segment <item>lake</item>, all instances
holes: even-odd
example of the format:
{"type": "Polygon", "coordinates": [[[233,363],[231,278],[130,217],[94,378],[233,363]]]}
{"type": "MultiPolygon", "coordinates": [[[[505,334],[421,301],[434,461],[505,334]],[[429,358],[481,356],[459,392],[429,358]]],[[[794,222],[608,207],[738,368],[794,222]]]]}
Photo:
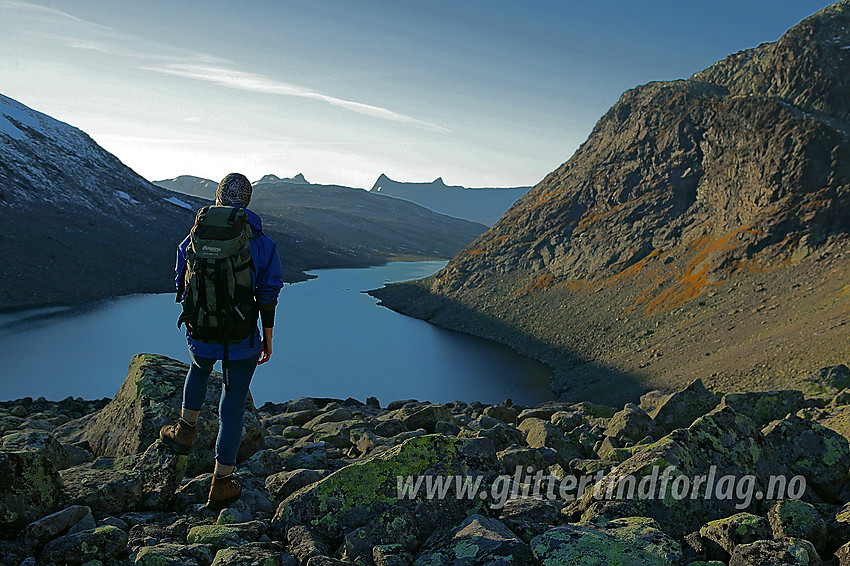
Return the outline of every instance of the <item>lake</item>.
{"type": "MultiPolygon", "coordinates": [[[[380,287],[386,283],[421,278],[442,269],[446,262],[395,262],[372,268],[319,270],[310,273],[318,278],[283,287],[277,311],[272,359],[256,371],[250,388],[258,406],[267,401],[281,402],[303,396],[359,399],[374,396],[384,405],[393,400],[411,398],[441,403],[456,400],[495,403],[510,398],[516,403],[530,405],[554,398],[549,389],[551,369],[502,345],[468,335],[443,329],[376,305],[378,300],[361,292],[380,287]]],[[[67,308],[36,309],[0,315],[0,400],[28,397],[57,400],[70,396],[91,399],[114,396],[125,378],[129,361],[138,352],[161,354],[187,362],[189,358],[183,333],[174,325],[181,310],[171,293],[129,296],[67,308]]]]}

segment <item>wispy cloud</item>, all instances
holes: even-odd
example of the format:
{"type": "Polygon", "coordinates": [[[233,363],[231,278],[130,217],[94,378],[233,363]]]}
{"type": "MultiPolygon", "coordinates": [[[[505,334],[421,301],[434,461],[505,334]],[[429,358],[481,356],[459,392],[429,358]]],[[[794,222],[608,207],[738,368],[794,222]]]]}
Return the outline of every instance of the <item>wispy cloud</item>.
{"type": "Polygon", "coordinates": [[[260,93],[314,99],[355,112],[377,118],[410,124],[441,133],[449,133],[447,129],[436,124],[395,112],[385,108],[331,96],[296,85],[284,83],[262,75],[251,73],[228,67],[222,66],[176,63],[162,66],[141,67],[147,70],[204,81],[230,88],[260,93]]]}
{"type": "Polygon", "coordinates": [[[203,81],[224,87],[259,93],[305,98],[314,100],[370,117],[409,125],[438,133],[451,133],[445,127],[382,107],[320,92],[310,88],[284,82],[277,79],[243,70],[235,63],[207,54],[172,48],[121,32],[113,28],[87,21],[57,9],[18,0],[0,0],[0,7],[13,10],[26,15],[35,22],[52,24],[49,31],[40,26],[25,33],[54,41],[61,42],[74,49],[136,60],[139,69],[203,81]]]}

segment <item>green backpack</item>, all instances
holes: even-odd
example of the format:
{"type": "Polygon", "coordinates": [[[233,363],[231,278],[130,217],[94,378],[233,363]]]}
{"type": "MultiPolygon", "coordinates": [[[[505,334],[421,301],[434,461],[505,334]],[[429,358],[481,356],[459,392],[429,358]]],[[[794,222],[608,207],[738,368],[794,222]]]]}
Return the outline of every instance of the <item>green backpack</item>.
{"type": "Polygon", "coordinates": [[[228,343],[242,341],[250,337],[253,343],[259,311],[254,296],[252,281],[253,266],[250,251],[252,229],[243,208],[229,206],[206,206],[199,211],[191,232],[177,298],[182,301],[183,312],[178,319],[178,326],[185,324],[191,337],[197,341],[223,344],[224,352],[222,363],[226,387],[229,391],[229,374],[228,343]]]}

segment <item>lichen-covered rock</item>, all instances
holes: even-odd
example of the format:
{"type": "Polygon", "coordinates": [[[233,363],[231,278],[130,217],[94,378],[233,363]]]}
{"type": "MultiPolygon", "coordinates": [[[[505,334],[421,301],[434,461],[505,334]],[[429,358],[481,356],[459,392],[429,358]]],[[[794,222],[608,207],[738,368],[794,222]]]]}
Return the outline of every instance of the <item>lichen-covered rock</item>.
{"type": "Polygon", "coordinates": [[[729,517],[712,521],[703,526],[699,532],[701,536],[717,544],[727,553],[731,555],[736,547],[741,544],[748,544],[757,540],[771,539],[771,529],[767,520],[763,517],[749,513],[739,513],[729,517]]]}
{"type": "Polygon", "coordinates": [[[282,458],[281,464],[283,470],[309,469],[316,470],[321,470],[328,469],[328,451],[325,443],[320,441],[300,446],[279,450],[278,452],[282,458]]]}
{"type": "Polygon", "coordinates": [[[803,392],[795,390],[781,390],[728,394],[724,395],[719,407],[729,407],[737,412],[745,415],[755,422],[757,426],[762,427],[773,421],[782,419],[789,414],[795,414],[807,404],[803,392]]]}
{"type": "Polygon", "coordinates": [[[662,399],[655,401],[655,407],[649,414],[657,424],[667,432],[680,428],[687,428],[697,419],[713,410],[719,404],[720,400],[718,396],[705,388],[701,380],[697,379],[690,384],[684,390],[670,394],[662,399]]]}
{"type": "Polygon", "coordinates": [[[283,552],[269,543],[250,543],[234,547],[221,549],[216,554],[211,566],[294,566],[296,562],[292,556],[283,552]]]}
{"type": "Polygon", "coordinates": [[[530,417],[523,420],[517,428],[524,433],[527,445],[532,448],[547,447],[551,448],[557,452],[559,462],[565,464],[571,460],[582,456],[581,448],[566,435],[563,430],[550,423],[549,421],[534,417],[530,417]]]}
{"type": "Polygon", "coordinates": [[[839,434],[815,422],[803,419],[795,415],[790,415],[785,418],[771,423],[763,429],[762,433],[775,450],[785,457],[789,468],[797,474],[802,474],[818,495],[829,501],[837,501],[848,480],[848,470],[850,470],[850,442],[839,434]]]}
{"type": "Polygon", "coordinates": [[[70,566],[81,565],[93,560],[107,560],[115,556],[126,546],[128,539],[127,533],[113,526],[103,526],[95,529],[57,538],[46,544],[41,555],[41,562],[47,564],[64,564],[70,566]]]}
{"type": "Polygon", "coordinates": [[[53,464],[39,452],[31,451],[21,451],[17,452],[0,452],[0,528],[19,528],[55,511],[59,503],[61,480],[53,464]]]}
{"type": "Polygon", "coordinates": [[[74,504],[87,506],[96,512],[107,513],[118,513],[140,509],[165,509],[171,502],[184,474],[186,457],[173,454],[159,439],[142,454],[132,458],[103,459],[59,472],[64,483],[63,494],[68,501],[74,504]]]}
{"type": "Polygon", "coordinates": [[[769,511],[767,517],[775,539],[788,539],[795,538],[804,539],[812,543],[818,551],[824,551],[827,546],[827,528],[825,522],[813,505],[802,501],[790,500],[784,500],[776,503],[769,511]]]}
{"type": "Polygon", "coordinates": [[[778,541],[761,540],[748,544],[744,544],[737,546],[729,561],[729,566],[820,566],[823,562],[810,542],[804,540],[778,541]]]}
{"type": "Polygon", "coordinates": [[[24,430],[10,433],[0,438],[0,451],[9,452],[26,450],[39,452],[52,462],[56,469],[60,470],[68,467],[69,461],[68,455],[63,447],[50,432],[39,430],[24,430]]]}
{"type": "Polygon", "coordinates": [[[205,566],[210,564],[213,559],[213,554],[208,546],[199,544],[187,545],[168,543],[161,543],[154,545],[141,547],[136,553],[134,561],[136,566],[205,566]]]}
{"type": "Polygon", "coordinates": [[[569,524],[554,528],[532,539],[530,546],[534,556],[544,566],[600,566],[619,565],[666,566],[679,563],[682,553],[680,545],[661,531],[652,519],[641,517],[628,517],[613,520],[602,526],[586,523],[569,524]]]}
{"type": "MultiPolygon", "coordinates": [[[[183,363],[163,356],[148,354],[137,354],[131,361],[126,379],[112,401],[89,421],[85,435],[96,456],[123,457],[142,453],[157,439],[160,427],[177,421],[181,410],[183,385],[188,366],[183,363]]],[[[187,473],[192,476],[212,470],[214,463],[214,449],[218,428],[218,407],[221,390],[221,375],[214,371],[209,381],[206,398],[199,417],[194,444],[187,466],[187,473]]],[[[249,392],[244,419],[242,440],[237,460],[244,460],[263,447],[263,429],[249,392]]]]}
{"type": "Polygon", "coordinates": [[[478,514],[473,514],[467,518],[457,527],[442,535],[435,537],[426,544],[414,561],[414,566],[439,566],[450,564],[458,566],[509,565],[524,565],[530,563],[532,558],[529,546],[497,519],[488,518],[478,514]]]}
{"type": "Polygon", "coordinates": [[[358,563],[368,563],[369,558],[374,555],[374,547],[392,543],[400,545],[405,551],[414,551],[420,544],[419,538],[421,522],[410,508],[397,506],[389,509],[379,516],[373,517],[363,526],[346,533],[341,547],[343,559],[358,563]]]}
{"type": "Polygon", "coordinates": [[[589,489],[580,500],[570,505],[569,512],[573,514],[581,513],[582,520],[640,515],[656,519],[664,532],[680,537],[697,530],[706,523],[743,511],[758,513],[763,505],[757,496],[757,492],[768,493],[771,476],[783,475],[790,480],[795,475],[783,464],[784,460],[763,438],[751,420],[725,406],[700,418],[687,429],[678,429],[636,453],[617,467],[615,472],[605,477],[599,487],[600,499],[594,496],[595,489],[589,489]],[[651,492],[652,497],[640,497],[639,485],[644,485],[644,491],[651,492]],[[631,491],[633,498],[623,497],[631,491]],[[710,489],[710,498],[705,496],[710,489]]]}
{"type": "Polygon", "coordinates": [[[648,436],[655,438],[659,438],[665,434],[660,427],[641,409],[636,405],[632,403],[627,403],[624,408],[613,416],[604,432],[605,436],[616,438],[619,440],[628,439],[636,442],[648,436]]]}
{"type": "Polygon", "coordinates": [[[256,542],[265,532],[267,527],[262,521],[251,521],[246,523],[202,525],[192,527],[187,533],[187,544],[204,544],[216,550],[229,546],[238,545],[247,542],[256,542]]]}
{"type": "Polygon", "coordinates": [[[850,541],[839,548],[834,554],[838,562],[838,566],[850,566],[850,541]]]}
{"type": "Polygon", "coordinates": [[[28,525],[21,533],[21,537],[25,545],[29,547],[41,547],[47,542],[66,532],[87,515],[91,516],[91,509],[84,506],[74,505],[46,516],[28,525]]]}
{"type": "Polygon", "coordinates": [[[463,453],[464,440],[437,435],[428,435],[409,439],[397,446],[380,454],[340,469],[321,480],[294,493],[280,505],[272,522],[278,532],[283,528],[295,525],[309,525],[326,537],[340,539],[348,532],[365,525],[370,517],[378,516],[395,506],[418,507],[418,512],[427,514],[427,507],[439,507],[445,519],[450,519],[457,515],[466,516],[469,511],[480,508],[484,503],[476,496],[471,500],[455,498],[456,486],[453,481],[442,499],[428,499],[424,486],[416,493],[399,494],[399,486],[404,487],[409,477],[411,486],[419,477],[424,484],[424,477],[475,474],[489,472],[494,468],[494,461],[482,461],[463,453]]]}

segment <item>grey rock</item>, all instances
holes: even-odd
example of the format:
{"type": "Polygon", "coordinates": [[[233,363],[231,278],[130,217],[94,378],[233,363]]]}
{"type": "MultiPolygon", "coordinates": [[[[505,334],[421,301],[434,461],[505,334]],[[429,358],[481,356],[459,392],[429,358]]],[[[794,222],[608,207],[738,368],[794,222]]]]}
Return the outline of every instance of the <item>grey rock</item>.
{"type": "Polygon", "coordinates": [[[414,562],[414,566],[424,566],[434,564],[452,564],[461,566],[527,564],[533,560],[529,546],[498,520],[473,513],[458,526],[445,534],[433,537],[419,553],[414,562]]]}
{"type": "Polygon", "coordinates": [[[311,557],[325,555],[330,552],[329,545],[323,538],[308,527],[303,525],[297,525],[290,528],[286,531],[286,539],[288,543],[288,551],[302,564],[306,563],[311,557]]]}
{"type": "Polygon", "coordinates": [[[698,418],[712,411],[720,402],[720,398],[715,394],[705,388],[701,380],[697,379],[689,384],[686,388],[681,391],[670,394],[656,401],[654,410],[648,413],[658,425],[668,433],[678,428],[687,428],[698,418]]]}
{"type": "Polygon", "coordinates": [[[29,547],[43,546],[47,542],[65,533],[85,516],[91,516],[91,509],[85,506],[74,505],[41,518],[34,522],[29,524],[21,533],[21,537],[25,545],[29,547]]]}
{"type": "Polygon", "coordinates": [[[81,565],[92,560],[98,560],[105,561],[115,556],[126,546],[128,539],[127,533],[112,526],[104,526],[96,529],[63,536],[53,540],[46,544],[41,555],[41,561],[48,563],[66,564],[70,566],[81,565]]]}
{"type": "Polygon", "coordinates": [[[271,496],[278,501],[282,501],[297,490],[321,480],[327,474],[323,471],[307,469],[298,469],[296,470],[281,472],[270,476],[266,478],[266,488],[271,496]]]}
{"type": "Polygon", "coordinates": [[[60,499],[61,480],[53,464],[39,452],[22,451],[20,452],[0,452],[0,528],[20,528],[56,510],[60,499]]]}
{"type": "Polygon", "coordinates": [[[729,566],[820,566],[822,561],[810,542],[804,540],[784,541],[775,541],[761,540],[748,544],[744,544],[737,546],[729,561],[729,566]]]}
{"type": "Polygon", "coordinates": [[[84,516],[77,522],[68,530],[67,534],[73,534],[85,531],[92,530],[96,529],[98,526],[95,521],[93,516],[89,513],[84,516]]]}

